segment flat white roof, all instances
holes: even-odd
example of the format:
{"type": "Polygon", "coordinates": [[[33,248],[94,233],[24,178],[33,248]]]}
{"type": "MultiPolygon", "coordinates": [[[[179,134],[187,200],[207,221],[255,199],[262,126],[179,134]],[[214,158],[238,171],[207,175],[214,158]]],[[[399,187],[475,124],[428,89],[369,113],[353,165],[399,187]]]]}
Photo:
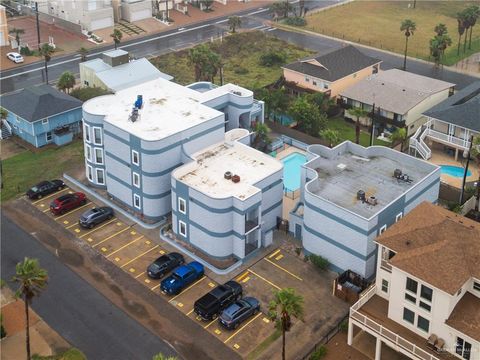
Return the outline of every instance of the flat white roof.
{"type": "MultiPolygon", "coordinates": [[[[253,185],[282,169],[283,165],[281,162],[270,156],[239,142],[226,140],[225,142],[215,144],[193,155],[194,161],[176,169],[172,174],[175,178],[189,186],[213,198],[220,198],[235,197],[244,200],[262,190],[253,185]],[[230,180],[225,179],[224,175],[228,170],[234,175],[240,176],[240,180],[237,184],[230,180]]],[[[226,139],[232,138],[227,131],[226,139]]]]}
{"type": "Polygon", "coordinates": [[[200,103],[199,98],[200,93],[162,78],[157,79],[121,90],[112,95],[107,95],[91,99],[83,104],[83,110],[88,113],[96,115],[105,115],[104,120],[113,125],[146,141],[154,141],[162,139],[222,115],[222,113],[214,109],[200,103]],[[139,118],[134,122],[128,120],[138,95],[143,95],[143,106],[139,111],[139,118]]]}

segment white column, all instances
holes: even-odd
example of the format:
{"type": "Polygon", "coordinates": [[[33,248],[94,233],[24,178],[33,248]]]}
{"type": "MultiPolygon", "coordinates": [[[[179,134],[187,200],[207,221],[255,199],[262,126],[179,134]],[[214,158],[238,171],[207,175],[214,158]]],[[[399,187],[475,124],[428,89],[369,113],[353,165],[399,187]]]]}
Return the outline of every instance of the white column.
{"type": "Polygon", "coordinates": [[[375,356],[375,360],[381,360],[381,349],[382,343],[380,337],[377,337],[376,339],[375,356]]]}
{"type": "Polygon", "coordinates": [[[347,343],[350,347],[352,345],[353,341],[353,323],[351,319],[349,319],[348,330],[347,343]]]}

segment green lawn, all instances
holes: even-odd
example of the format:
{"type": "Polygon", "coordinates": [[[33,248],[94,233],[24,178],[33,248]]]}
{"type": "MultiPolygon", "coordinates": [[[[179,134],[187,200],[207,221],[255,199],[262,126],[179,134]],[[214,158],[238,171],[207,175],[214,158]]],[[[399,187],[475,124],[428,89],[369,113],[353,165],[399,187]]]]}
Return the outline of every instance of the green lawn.
{"type": "Polygon", "coordinates": [[[32,356],[32,360],[85,360],[87,359],[85,355],[79,350],[75,348],[72,348],[68,350],[61,354],[48,356],[42,356],[35,354],[32,356]]]}
{"type": "MultiPolygon", "coordinates": [[[[311,52],[275,38],[266,36],[264,33],[258,31],[239,33],[225,37],[223,42],[216,41],[212,45],[213,49],[220,54],[224,64],[224,83],[231,82],[247,88],[252,89],[265,86],[277,80],[282,75],[282,70],[280,65],[268,67],[259,65],[259,56],[268,50],[281,51],[286,55],[286,64],[311,54],[311,52]]],[[[163,55],[150,60],[162,71],[175,77],[174,81],[184,85],[189,84],[195,81],[193,67],[188,62],[188,49],[163,55]]],[[[219,76],[214,80],[219,84],[219,76]]]]}
{"type": "Polygon", "coordinates": [[[307,16],[307,29],[332,36],[403,54],[405,43],[405,36],[400,30],[400,25],[403,19],[412,19],[416,24],[417,31],[410,37],[408,55],[429,60],[429,41],[434,35],[434,27],[439,23],[444,23],[447,27],[453,43],[445,55],[444,64],[451,65],[463,58],[480,51],[480,22],[473,28],[472,43],[472,50],[456,55],[458,38],[456,14],[468,6],[473,1],[418,1],[415,9],[407,7],[413,1],[355,1],[348,4],[307,16]]]}
{"type": "Polygon", "coordinates": [[[72,143],[62,147],[40,150],[36,153],[29,151],[24,152],[2,161],[4,187],[1,192],[1,202],[6,201],[19,195],[24,193],[28,188],[40,181],[49,179],[60,178],[64,172],[78,169],[80,167],[84,168],[84,153],[82,140],[77,140],[72,143]]]}
{"type": "MultiPolygon", "coordinates": [[[[328,120],[327,128],[339,131],[339,135],[342,142],[348,140],[355,142],[355,125],[348,123],[344,119],[339,117],[335,117],[328,120]]],[[[361,130],[360,137],[360,144],[363,146],[370,146],[370,133],[365,132],[361,130]]],[[[385,146],[390,147],[391,144],[387,142],[375,139],[374,140],[374,145],[381,145],[385,146]]]]}

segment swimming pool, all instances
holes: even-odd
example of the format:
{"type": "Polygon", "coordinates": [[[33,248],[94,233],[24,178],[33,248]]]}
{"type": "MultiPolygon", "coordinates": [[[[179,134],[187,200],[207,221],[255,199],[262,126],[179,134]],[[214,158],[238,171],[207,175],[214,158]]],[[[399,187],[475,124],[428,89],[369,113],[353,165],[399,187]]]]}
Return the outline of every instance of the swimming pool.
{"type": "Polygon", "coordinates": [[[305,163],[307,160],[305,155],[297,152],[295,152],[280,160],[284,163],[283,177],[284,187],[289,190],[294,191],[300,188],[301,182],[301,165],[305,163]]]}
{"type": "MultiPolygon", "coordinates": [[[[440,165],[441,169],[441,173],[447,175],[454,177],[463,177],[464,173],[464,168],[456,166],[448,165],[440,165]]],[[[467,175],[467,176],[471,176],[472,174],[470,170],[468,170],[467,175]]]]}

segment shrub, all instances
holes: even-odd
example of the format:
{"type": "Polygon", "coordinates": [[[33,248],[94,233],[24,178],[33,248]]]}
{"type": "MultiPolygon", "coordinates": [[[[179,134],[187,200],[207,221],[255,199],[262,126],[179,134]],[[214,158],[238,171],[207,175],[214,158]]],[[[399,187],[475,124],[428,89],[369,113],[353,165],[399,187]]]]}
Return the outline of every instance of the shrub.
{"type": "Polygon", "coordinates": [[[321,346],[317,349],[310,355],[309,360],[319,360],[323,358],[327,353],[327,350],[325,346],[321,346]]]}
{"type": "Polygon", "coordinates": [[[265,66],[270,66],[281,65],[285,63],[286,59],[286,54],[282,52],[278,51],[268,50],[267,52],[263,53],[260,57],[260,65],[265,66]]]}
{"type": "Polygon", "coordinates": [[[284,22],[286,25],[297,26],[305,26],[307,23],[304,17],[290,17],[286,19],[285,18],[284,22]]]}
{"type": "Polygon", "coordinates": [[[20,48],[20,54],[26,56],[31,56],[33,55],[33,51],[29,49],[28,45],[20,48]]]}
{"type": "Polygon", "coordinates": [[[3,323],[3,317],[0,313],[0,338],[3,339],[7,334],[4,328],[3,323]]]}
{"type": "Polygon", "coordinates": [[[70,95],[82,101],[86,101],[90,99],[95,97],[110,94],[112,93],[102,88],[96,87],[85,87],[83,88],[78,88],[71,91],[70,95]]]}
{"type": "Polygon", "coordinates": [[[247,68],[240,66],[236,66],[234,72],[236,74],[240,75],[244,75],[250,72],[249,71],[247,68]]]}
{"type": "Polygon", "coordinates": [[[312,263],[314,265],[319,269],[325,271],[323,270],[327,270],[330,264],[329,261],[321,256],[313,254],[310,254],[308,257],[309,259],[312,263]]]}
{"type": "Polygon", "coordinates": [[[302,248],[298,247],[296,247],[295,250],[296,255],[299,256],[301,253],[302,248]]]}
{"type": "Polygon", "coordinates": [[[345,320],[339,325],[339,329],[342,331],[347,331],[348,329],[348,320],[345,320]]]}

